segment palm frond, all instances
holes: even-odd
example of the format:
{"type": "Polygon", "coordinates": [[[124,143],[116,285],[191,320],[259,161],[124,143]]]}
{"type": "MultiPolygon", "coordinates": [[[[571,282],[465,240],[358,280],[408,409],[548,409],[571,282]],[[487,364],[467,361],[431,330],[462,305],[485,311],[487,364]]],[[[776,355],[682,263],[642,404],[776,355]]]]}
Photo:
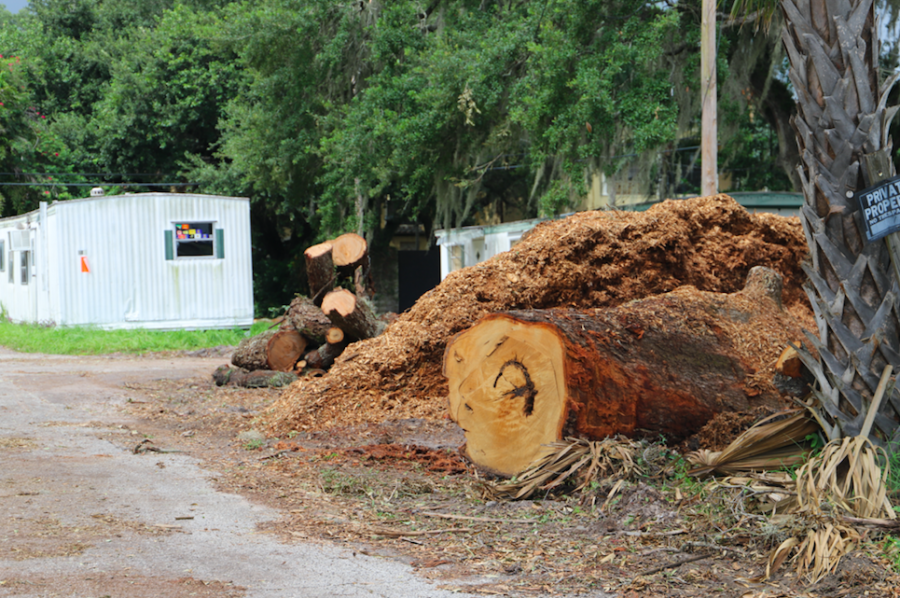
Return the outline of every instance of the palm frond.
{"type": "Polygon", "coordinates": [[[791,467],[800,463],[805,459],[809,451],[808,437],[818,431],[819,426],[806,410],[793,410],[786,412],[778,413],[762,420],[743,433],[721,452],[695,451],[686,455],[687,460],[699,466],[689,471],[689,475],[699,476],[717,472],[727,474],[742,471],[760,471],[791,467]]]}
{"type": "Polygon", "coordinates": [[[488,494],[495,499],[524,499],[539,491],[547,491],[560,486],[570,479],[578,479],[578,485],[574,491],[580,491],[594,481],[601,479],[613,481],[627,479],[639,471],[636,461],[637,451],[642,447],[639,443],[625,439],[609,438],[599,441],[590,441],[582,439],[569,438],[547,445],[554,450],[537,460],[522,473],[510,480],[500,483],[491,483],[486,486],[488,494]]]}

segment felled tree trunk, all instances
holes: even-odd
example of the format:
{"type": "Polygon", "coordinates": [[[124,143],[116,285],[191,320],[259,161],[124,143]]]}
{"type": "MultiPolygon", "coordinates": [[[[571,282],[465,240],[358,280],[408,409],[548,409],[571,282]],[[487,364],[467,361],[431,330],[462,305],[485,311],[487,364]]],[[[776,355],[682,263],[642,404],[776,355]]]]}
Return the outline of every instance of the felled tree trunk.
{"type": "Polygon", "coordinates": [[[240,368],[244,368],[248,370],[254,370],[267,369],[267,356],[266,349],[269,341],[276,332],[275,330],[270,330],[249,338],[243,339],[235,350],[232,356],[232,364],[240,368]]]}
{"type": "Polygon", "coordinates": [[[315,306],[320,306],[325,295],[333,289],[335,280],[335,271],[332,257],[333,247],[332,242],[324,242],[310,247],[304,252],[310,295],[315,306]]]}
{"type": "Polygon", "coordinates": [[[269,339],[266,349],[268,369],[276,371],[289,372],[293,370],[294,366],[304,353],[308,343],[305,337],[294,329],[281,329],[269,339]]]}
{"type": "Polygon", "coordinates": [[[217,386],[231,385],[252,388],[262,388],[269,387],[276,388],[286,386],[297,380],[297,376],[287,372],[264,370],[249,371],[244,369],[225,366],[219,366],[212,375],[217,386]]]}
{"type": "Polygon", "coordinates": [[[352,340],[360,340],[376,336],[384,330],[384,324],[374,314],[365,302],[357,299],[353,294],[345,289],[340,289],[327,294],[322,305],[322,310],[335,326],[339,328],[352,340]]]}
{"type": "Polygon", "coordinates": [[[545,453],[544,445],[571,436],[598,439],[617,434],[679,440],[695,432],[720,411],[742,411],[759,404],[779,405],[780,400],[775,390],[757,387],[750,376],[774,361],[781,349],[800,329],[782,310],[780,303],[780,275],[764,268],[753,268],[745,290],[728,296],[686,288],[607,310],[535,310],[490,314],[451,340],[444,355],[444,373],[449,379],[450,416],[465,430],[468,456],[481,467],[506,475],[516,474],[545,453]],[[756,345],[768,341],[769,349],[761,352],[756,345]]]}
{"type": "Polygon", "coordinates": [[[288,327],[298,331],[315,345],[320,345],[324,343],[329,330],[333,325],[331,321],[310,298],[299,296],[293,299],[286,314],[284,327],[288,327]]]}

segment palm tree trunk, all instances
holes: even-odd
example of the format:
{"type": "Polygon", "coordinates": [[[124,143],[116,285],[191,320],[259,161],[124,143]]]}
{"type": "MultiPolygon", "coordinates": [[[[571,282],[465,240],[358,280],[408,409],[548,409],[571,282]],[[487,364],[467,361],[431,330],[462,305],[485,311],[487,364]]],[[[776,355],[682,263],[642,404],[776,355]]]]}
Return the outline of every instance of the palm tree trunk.
{"type": "MultiPolygon", "coordinates": [[[[831,437],[858,434],[884,364],[900,365],[900,288],[892,270],[885,241],[866,244],[854,192],[872,183],[863,166],[865,155],[891,153],[888,125],[896,110],[885,108],[886,99],[893,80],[880,87],[877,70],[879,50],[873,0],[781,0],[786,22],[782,38],[791,64],[790,77],[797,95],[798,113],[793,122],[801,158],[800,174],[805,200],[801,217],[811,254],[807,291],[816,315],[819,336],[808,335],[820,358],[805,354],[805,361],[817,377],[820,402],[829,416],[825,424],[831,437]]],[[[894,390],[875,421],[880,441],[889,442],[899,439],[900,393],[894,390]]]]}

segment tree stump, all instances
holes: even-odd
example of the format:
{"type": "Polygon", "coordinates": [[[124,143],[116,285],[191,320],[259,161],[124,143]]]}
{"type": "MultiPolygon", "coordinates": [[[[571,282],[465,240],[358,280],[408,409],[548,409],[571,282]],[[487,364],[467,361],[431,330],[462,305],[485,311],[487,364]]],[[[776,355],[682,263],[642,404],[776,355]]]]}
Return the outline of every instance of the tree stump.
{"type": "Polygon", "coordinates": [[[365,302],[357,299],[351,292],[344,289],[340,289],[327,294],[322,305],[322,310],[335,326],[341,329],[352,340],[360,340],[376,336],[384,330],[384,324],[374,314],[365,302]]]}
{"type": "Polygon", "coordinates": [[[248,338],[243,339],[235,350],[232,356],[232,364],[237,367],[249,370],[256,370],[267,369],[267,356],[266,349],[269,341],[276,332],[275,330],[268,330],[258,335],[248,338]]]}
{"type": "Polygon", "coordinates": [[[606,310],[533,310],[491,314],[451,340],[444,354],[444,373],[449,380],[450,417],[465,430],[468,456],[479,466],[504,475],[515,475],[545,453],[547,444],[571,436],[598,439],[618,434],[679,440],[697,431],[720,411],[741,411],[762,403],[777,407],[782,403],[774,389],[760,391],[749,376],[775,360],[780,348],[800,332],[798,325],[779,308],[781,285],[771,286],[778,275],[770,270],[755,268],[744,291],[730,295],[701,292],[691,287],[606,310]],[[754,344],[771,337],[769,352],[760,357],[754,344]]]}
{"type": "Polygon", "coordinates": [[[298,331],[291,329],[283,329],[276,332],[269,340],[266,348],[268,369],[276,371],[289,372],[293,370],[296,363],[302,356],[308,343],[306,339],[298,331]]]}
{"type": "Polygon", "coordinates": [[[320,306],[325,295],[333,289],[335,280],[335,270],[332,255],[333,247],[331,242],[326,242],[309,247],[304,253],[306,263],[307,277],[312,301],[315,306],[320,306]]]}

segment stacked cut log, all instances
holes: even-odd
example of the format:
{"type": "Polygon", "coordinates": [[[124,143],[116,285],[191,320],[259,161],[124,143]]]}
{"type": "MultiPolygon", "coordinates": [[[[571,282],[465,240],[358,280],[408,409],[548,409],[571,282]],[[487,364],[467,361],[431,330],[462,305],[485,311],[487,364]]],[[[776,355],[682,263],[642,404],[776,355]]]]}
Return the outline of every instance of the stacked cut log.
{"type": "Polygon", "coordinates": [[[297,296],[275,328],[243,341],[235,350],[232,359],[233,368],[222,367],[215,377],[217,384],[264,386],[268,379],[282,386],[287,378],[268,375],[274,372],[281,372],[294,377],[302,375],[320,376],[329,369],[348,344],[380,334],[386,326],[374,313],[367,300],[374,293],[369,270],[369,260],[366,241],[359,235],[349,233],[310,247],[304,252],[311,297],[297,296]],[[356,294],[338,286],[342,283],[355,288],[356,294]],[[260,376],[249,376],[254,371],[267,372],[260,376]]]}

